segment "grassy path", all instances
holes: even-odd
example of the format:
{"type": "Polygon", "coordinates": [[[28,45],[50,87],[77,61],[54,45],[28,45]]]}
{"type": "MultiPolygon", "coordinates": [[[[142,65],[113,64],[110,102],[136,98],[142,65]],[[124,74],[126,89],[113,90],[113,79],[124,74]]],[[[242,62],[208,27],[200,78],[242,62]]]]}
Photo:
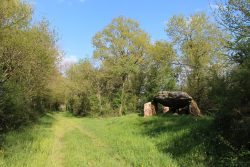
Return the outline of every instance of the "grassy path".
{"type": "Polygon", "coordinates": [[[143,118],[136,115],[130,115],[118,118],[105,118],[101,119],[95,118],[76,118],[71,116],[67,113],[57,113],[53,114],[48,114],[41,119],[39,123],[31,127],[16,132],[12,132],[6,135],[4,147],[0,151],[0,166],[13,167],[59,167],[90,166],[114,167],[131,166],[141,167],[150,166],[168,167],[177,166],[207,166],[208,158],[206,155],[206,147],[204,138],[199,133],[199,129],[209,125],[210,120],[204,118],[200,120],[196,120],[191,117],[173,117],[175,116],[163,117],[143,118]]]}

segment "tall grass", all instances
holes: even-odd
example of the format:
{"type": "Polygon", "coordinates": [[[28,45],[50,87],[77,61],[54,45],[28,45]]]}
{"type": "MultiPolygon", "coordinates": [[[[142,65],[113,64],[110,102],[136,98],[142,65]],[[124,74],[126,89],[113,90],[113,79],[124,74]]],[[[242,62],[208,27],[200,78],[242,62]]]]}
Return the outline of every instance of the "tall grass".
{"type": "Polygon", "coordinates": [[[1,148],[0,155],[0,166],[13,167],[24,167],[22,166],[33,167],[35,163],[37,166],[46,166],[47,160],[50,154],[54,138],[52,128],[54,119],[48,115],[47,115],[42,118],[38,124],[31,127],[8,133],[5,137],[4,143],[1,148]]]}
{"type": "Polygon", "coordinates": [[[56,114],[48,114],[40,120],[40,123],[28,128],[10,133],[5,136],[5,143],[1,149],[0,158],[0,166],[12,167],[21,166],[65,166],[69,167],[80,166],[138,166],[160,166],[158,167],[167,166],[209,166],[214,165],[212,152],[214,147],[210,144],[209,140],[212,134],[210,132],[209,127],[212,121],[210,118],[196,118],[188,116],[157,116],[150,118],[146,118],[140,117],[134,114],[122,117],[104,118],[77,118],[73,117],[67,113],[58,113],[56,114]]]}

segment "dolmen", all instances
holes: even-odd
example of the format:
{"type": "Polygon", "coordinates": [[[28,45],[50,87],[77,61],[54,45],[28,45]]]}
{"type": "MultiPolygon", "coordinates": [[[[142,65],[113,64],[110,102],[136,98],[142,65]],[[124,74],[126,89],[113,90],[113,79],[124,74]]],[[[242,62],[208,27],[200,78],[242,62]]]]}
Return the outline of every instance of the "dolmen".
{"type": "Polygon", "coordinates": [[[144,116],[151,116],[156,114],[158,109],[158,103],[162,105],[163,105],[163,113],[166,113],[170,111],[176,114],[190,114],[196,116],[201,116],[201,112],[197,104],[193,98],[185,92],[179,91],[161,91],[155,96],[154,96],[151,102],[145,103],[144,108],[144,116]]]}

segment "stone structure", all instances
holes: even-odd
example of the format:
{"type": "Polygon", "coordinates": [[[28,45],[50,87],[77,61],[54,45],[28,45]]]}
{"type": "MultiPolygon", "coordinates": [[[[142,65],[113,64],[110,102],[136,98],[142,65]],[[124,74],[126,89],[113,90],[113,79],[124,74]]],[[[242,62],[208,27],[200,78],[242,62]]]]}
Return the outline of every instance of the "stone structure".
{"type": "Polygon", "coordinates": [[[160,91],[153,99],[152,104],[156,105],[155,106],[155,108],[157,108],[157,104],[159,103],[170,108],[170,110],[174,112],[175,113],[182,113],[191,114],[196,116],[200,116],[201,114],[201,112],[197,104],[192,98],[192,97],[187,94],[186,92],[172,91],[160,91]]]}
{"type": "Polygon", "coordinates": [[[156,105],[152,102],[147,102],[149,103],[145,103],[144,106],[144,117],[156,115],[156,105]]]}
{"type": "Polygon", "coordinates": [[[169,112],[169,107],[164,106],[163,109],[163,113],[165,113],[169,112]]]}

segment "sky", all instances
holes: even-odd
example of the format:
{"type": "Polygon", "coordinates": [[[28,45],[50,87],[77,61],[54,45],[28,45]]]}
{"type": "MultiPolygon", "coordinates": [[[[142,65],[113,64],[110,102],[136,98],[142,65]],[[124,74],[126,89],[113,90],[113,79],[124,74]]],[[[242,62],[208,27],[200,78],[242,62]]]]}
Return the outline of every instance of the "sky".
{"type": "Polygon", "coordinates": [[[92,42],[92,37],[99,31],[100,31],[111,22],[113,18],[121,16],[127,17],[135,20],[139,22],[142,29],[150,34],[152,41],[168,39],[164,30],[166,23],[173,15],[183,15],[188,16],[197,12],[203,11],[209,14],[211,3],[209,0],[28,0],[32,5],[34,9],[34,21],[38,21],[45,17],[49,21],[52,28],[56,30],[59,39],[58,44],[60,49],[64,51],[65,56],[63,61],[70,62],[76,62],[80,59],[89,58],[92,56],[93,49],[92,42]]]}

